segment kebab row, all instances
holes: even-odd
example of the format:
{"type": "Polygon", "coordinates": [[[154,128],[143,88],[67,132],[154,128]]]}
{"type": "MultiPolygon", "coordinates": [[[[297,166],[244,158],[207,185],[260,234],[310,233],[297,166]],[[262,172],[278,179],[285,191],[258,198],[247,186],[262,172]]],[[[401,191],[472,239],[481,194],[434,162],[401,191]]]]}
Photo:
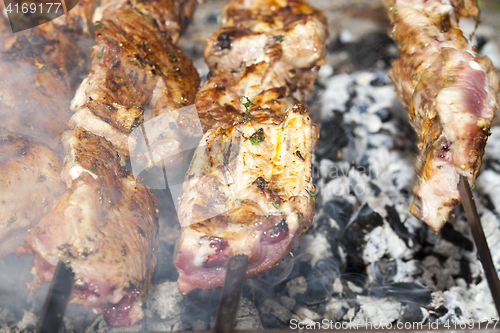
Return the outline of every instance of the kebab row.
{"type": "Polygon", "coordinates": [[[165,0],[153,3],[145,1],[102,1],[95,12],[96,44],[92,49],[92,60],[90,72],[78,89],[71,105],[74,114],[66,125],[68,129],[62,137],[65,153],[61,176],[67,191],[56,201],[51,211],[30,231],[23,247],[17,249],[18,254],[31,253],[35,255],[35,278],[30,287],[35,288],[43,281],[51,281],[55,267],[61,260],[73,270],[75,279],[71,302],[93,308],[96,313],[101,313],[111,326],[131,326],[143,317],[142,305],[146,298],[155,264],[158,241],[158,224],[155,194],[145,186],[140,177],[135,177],[125,166],[129,153],[130,133],[143,122],[146,109],[156,116],[192,103],[199,83],[198,74],[190,61],[174,44],[194,9],[195,1],[175,1],[165,0]]]}
{"type": "Polygon", "coordinates": [[[389,75],[394,84],[402,105],[407,108],[410,121],[416,132],[418,141],[417,178],[414,188],[414,199],[409,210],[416,216],[428,224],[436,231],[440,229],[449,217],[453,208],[457,206],[461,200],[457,187],[460,175],[467,177],[469,183],[474,184],[481,166],[481,160],[497,105],[497,94],[500,90],[499,81],[489,57],[480,57],[463,35],[458,25],[459,17],[469,17],[478,18],[479,10],[475,0],[426,1],[386,0],[392,22],[388,32],[399,47],[399,58],[395,60],[389,75]]]}
{"type": "Polygon", "coordinates": [[[224,282],[229,258],[238,255],[248,255],[246,277],[250,277],[273,266],[298,245],[302,236],[311,225],[314,212],[314,189],[311,176],[311,161],[318,134],[318,128],[312,121],[304,102],[311,90],[319,68],[325,61],[327,30],[326,18],[322,13],[302,0],[262,1],[231,0],[222,8],[220,29],[206,39],[204,54],[210,73],[197,94],[195,104],[205,134],[194,154],[183,185],[183,193],[179,200],[178,214],[181,227],[176,263],[179,272],[178,285],[181,292],[185,294],[196,288],[206,289],[221,286],[224,282]]]}

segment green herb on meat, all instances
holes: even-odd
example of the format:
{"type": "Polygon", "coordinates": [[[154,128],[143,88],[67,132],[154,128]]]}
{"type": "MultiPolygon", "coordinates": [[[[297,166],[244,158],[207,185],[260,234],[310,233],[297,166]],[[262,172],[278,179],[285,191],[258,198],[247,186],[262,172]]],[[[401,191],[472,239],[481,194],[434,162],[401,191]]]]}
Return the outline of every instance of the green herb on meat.
{"type": "Polygon", "coordinates": [[[248,97],[244,96],[242,96],[240,100],[241,104],[245,107],[245,113],[241,120],[244,123],[248,123],[250,120],[250,111],[249,107],[254,104],[248,97]],[[244,99],[248,100],[246,101],[248,102],[244,102],[244,99]]]}

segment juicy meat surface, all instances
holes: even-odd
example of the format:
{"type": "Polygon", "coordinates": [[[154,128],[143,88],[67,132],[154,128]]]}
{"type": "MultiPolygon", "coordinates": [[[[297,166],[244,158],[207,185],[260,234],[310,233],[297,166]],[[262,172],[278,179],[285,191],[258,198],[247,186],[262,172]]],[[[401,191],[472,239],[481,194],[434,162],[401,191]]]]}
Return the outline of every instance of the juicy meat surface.
{"type": "Polygon", "coordinates": [[[133,175],[120,165],[120,158],[112,145],[103,138],[78,128],[69,143],[69,151],[73,159],[65,164],[62,176],[69,188],[55,204],[54,208],[31,230],[25,245],[29,252],[35,253],[36,278],[50,281],[54,273],[54,268],[59,260],[69,263],[75,274],[75,283],[72,302],[94,308],[99,313],[103,313],[110,324],[118,326],[128,326],[138,319],[142,318],[142,304],[146,298],[154,267],[158,237],[158,227],[155,196],[140,180],[136,180],[133,175]],[[134,301],[128,309],[122,310],[118,304],[130,296],[134,301]]]}
{"type": "Polygon", "coordinates": [[[417,134],[419,152],[417,159],[417,181],[414,187],[414,200],[410,207],[410,211],[437,231],[444,225],[451,211],[461,202],[457,187],[460,174],[467,177],[470,184],[474,184],[481,166],[481,161],[492,120],[497,106],[497,94],[500,90],[498,78],[489,58],[479,56],[467,41],[458,27],[458,19],[462,16],[477,16],[478,10],[475,1],[458,2],[422,1],[409,2],[405,0],[387,1],[393,22],[388,32],[399,46],[400,57],[394,62],[389,75],[394,83],[402,104],[407,107],[411,123],[417,134]]]}
{"type": "Polygon", "coordinates": [[[225,277],[225,265],[231,255],[246,254],[250,258],[245,277],[251,277],[271,267],[285,255],[297,247],[302,236],[311,224],[314,213],[313,192],[311,173],[311,161],[314,148],[319,134],[316,125],[312,123],[307,109],[297,105],[289,110],[283,122],[276,124],[272,121],[242,123],[226,129],[221,128],[208,130],[196,151],[184,184],[184,192],[180,202],[178,214],[182,229],[176,262],[180,274],[178,283],[181,293],[187,293],[195,287],[205,289],[223,285],[225,277]]]}
{"type": "MultiPolygon", "coordinates": [[[[0,213],[0,256],[6,255],[20,245],[29,227],[33,226],[51,207],[53,201],[64,192],[64,184],[60,178],[61,135],[64,131],[70,115],[68,111],[72,84],[84,68],[83,54],[76,46],[75,36],[85,32],[86,19],[90,19],[90,8],[94,0],[82,0],[70,14],[31,29],[13,34],[5,17],[0,14],[0,116],[0,123],[6,128],[0,130],[3,145],[0,154],[2,174],[0,181],[2,186],[0,213]]],[[[4,15],[4,6],[0,3],[0,9],[4,15]]]]}
{"type": "MultiPolygon", "coordinates": [[[[76,282],[72,294],[72,302],[90,307],[97,313],[102,313],[110,326],[131,326],[143,317],[142,305],[146,299],[156,261],[156,252],[158,244],[158,225],[155,194],[147,188],[140,177],[131,173],[124,167],[127,157],[134,154],[137,139],[131,134],[146,119],[167,114],[173,124],[171,133],[158,132],[156,136],[148,136],[150,145],[162,140],[178,140],[192,125],[178,109],[192,103],[199,83],[198,74],[189,59],[173,45],[167,34],[174,24],[167,14],[172,1],[164,0],[159,2],[137,1],[102,2],[95,15],[100,15],[95,34],[97,45],[93,47],[90,73],[80,86],[71,105],[74,114],[63,137],[63,142],[66,149],[62,177],[68,190],[55,204],[53,209],[32,229],[19,253],[35,253],[35,273],[34,288],[41,280],[51,281],[57,261],[62,260],[74,270],[76,282]],[[157,21],[168,22],[161,26],[157,21]]],[[[193,1],[178,0],[172,10],[192,11],[193,1]]],[[[185,24],[180,22],[178,28],[185,24]]]]}
{"type": "Polygon", "coordinates": [[[179,273],[178,285],[181,293],[187,293],[196,288],[211,288],[223,285],[228,260],[232,255],[245,254],[250,258],[245,276],[249,277],[269,268],[298,245],[302,236],[310,226],[314,212],[314,189],[311,178],[311,159],[318,136],[318,130],[311,120],[306,107],[302,105],[312,88],[319,67],[324,61],[327,27],[324,15],[304,1],[298,0],[270,1],[250,1],[232,0],[225,5],[221,14],[221,28],[206,40],[204,55],[210,70],[209,77],[196,96],[196,108],[205,134],[195,153],[185,180],[178,210],[181,231],[176,262],[179,273]]]}
{"type": "Polygon", "coordinates": [[[27,230],[39,221],[41,217],[50,211],[55,200],[64,193],[65,187],[60,177],[61,165],[58,157],[48,148],[32,138],[22,136],[8,131],[0,126],[0,253],[0,257],[12,252],[14,248],[23,244],[23,238],[27,235],[27,230]]]}
{"type": "Polygon", "coordinates": [[[60,137],[64,130],[70,115],[67,109],[71,98],[70,93],[71,74],[77,74],[82,68],[84,60],[83,55],[70,38],[70,34],[64,31],[52,21],[32,29],[13,34],[8,27],[4,17],[0,17],[0,77],[0,123],[10,131],[32,137],[53,148],[60,148],[60,137]]]}

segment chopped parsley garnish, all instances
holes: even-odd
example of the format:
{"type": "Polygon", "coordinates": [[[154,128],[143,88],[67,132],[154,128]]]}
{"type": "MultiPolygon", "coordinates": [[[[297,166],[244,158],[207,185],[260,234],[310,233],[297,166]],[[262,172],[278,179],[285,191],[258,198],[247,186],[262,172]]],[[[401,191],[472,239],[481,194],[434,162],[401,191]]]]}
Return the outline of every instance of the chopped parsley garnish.
{"type": "Polygon", "coordinates": [[[150,18],[149,18],[145,16],[134,8],[130,8],[129,10],[136,15],[145,19],[149,21],[150,22],[151,22],[150,18]]]}
{"type": "Polygon", "coordinates": [[[177,62],[178,59],[177,58],[173,52],[171,52],[167,55],[170,57],[172,61],[173,62],[177,62]]]}
{"type": "Polygon", "coordinates": [[[260,142],[264,141],[265,137],[263,128],[260,128],[253,134],[248,138],[245,138],[245,139],[250,141],[254,146],[258,146],[260,142]]]}
{"type": "Polygon", "coordinates": [[[248,97],[244,96],[242,96],[240,100],[241,104],[245,107],[245,113],[241,120],[244,123],[248,123],[250,120],[250,111],[249,107],[255,103],[248,99],[248,97]],[[243,98],[247,100],[247,102],[243,102],[243,98]]]}
{"type": "Polygon", "coordinates": [[[97,29],[101,29],[104,28],[104,25],[99,22],[95,22],[94,25],[97,29]]]}
{"type": "Polygon", "coordinates": [[[455,82],[453,81],[455,80],[454,77],[449,77],[448,80],[449,83],[455,82]]]}
{"type": "Polygon", "coordinates": [[[76,156],[74,158],[74,162],[78,162],[78,160],[76,156]]]}
{"type": "Polygon", "coordinates": [[[131,126],[130,130],[133,131],[137,128],[143,123],[143,119],[140,117],[136,117],[133,122],[131,126]]]}
{"type": "Polygon", "coordinates": [[[280,36],[275,36],[273,37],[281,43],[283,43],[284,39],[280,36]]]}
{"type": "Polygon", "coordinates": [[[475,184],[472,184],[471,189],[473,190],[475,188],[475,184]]]}
{"type": "Polygon", "coordinates": [[[97,169],[97,167],[96,163],[93,163],[91,167],[93,169],[97,169]]]}
{"type": "Polygon", "coordinates": [[[309,191],[310,194],[313,200],[314,203],[316,200],[316,195],[313,191],[309,191]]]}
{"type": "Polygon", "coordinates": [[[278,209],[280,208],[280,200],[278,199],[274,199],[272,203],[275,208],[278,209]]]}
{"type": "Polygon", "coordinates": [[[97,58],[100,59],[103,57],[104,52],[104,48],[98,53],[97,54],[97,58]]]}

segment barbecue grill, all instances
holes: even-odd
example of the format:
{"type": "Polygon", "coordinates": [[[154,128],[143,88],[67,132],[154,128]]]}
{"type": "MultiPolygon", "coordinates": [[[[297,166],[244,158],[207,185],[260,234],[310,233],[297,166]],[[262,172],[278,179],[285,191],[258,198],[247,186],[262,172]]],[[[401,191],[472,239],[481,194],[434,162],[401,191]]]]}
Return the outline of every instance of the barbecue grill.
{"type": "MultiPolygon", "coordinates": [[[[473,238],[462,205],[454,211],[454,217],[437,234],[407,211],[414,174],[415,139],[404,109],[400,106],[386,73],[398,50],[388,36],[385,9],[379,1],[308,0],[328,15],[331,35],[328,46],[327,64],[321,68],[309,105],[315,122],[320,126],[320,137],[313,165],[313,177],[317,191],[315,220],[298,248],[272,268],[244,282],[236,314],[236,329],[245,332],[263,329],[278,333],[286,333],[309,327],[322,332],[342,328],[357,329],[362,332],[391,326],[390,331],[397,332],[408,329],[424,332],[495,329],[498,316],[483,269],[478,260],[473,238]]],[[[145,318],[131,328],[109,328],[103,318],[80,306],[69,304],[64,315],[60,332],[127,332],[210,331],[216,322],[222,288],[194,291],[185,296],[180,294],[176,286],[175,249],[179,228],[172,196],[168,190],[156,189],[160,222],[160,243],[157,256],[158,260],[145,309],[145,318]]],[[[33,260],[30,256],[19,258],[12,254],[0,259],[0,326],[0,332],[30,332],[35,330],[50,291],[47,283],[35,294],[26,289],[33,260]]],[[[479,214],[496,267],[500,267],[500,162],[497,152],[500,148],[500,126],[493,126],[484,157],[481,174],[473,191],[479,214]]],[[[209,73],[203,58],[203,42],[209,33],[218,29],[217,16],[224,1],[208,1],[198,7],[191,26],[179,44],[194,62],[202,79],[209,73]]],[[[472,38],[480,54],[487,54],[500,69],[500,39],[495,33],[500,13],[494,2],[483,1],[483,21],[472,38]]],[[[472,32],[475,22],[464,21],[464,30],[472,32]]],[[[51,309],[47,315],[52,317],[58,310],[51,309]]]]}

